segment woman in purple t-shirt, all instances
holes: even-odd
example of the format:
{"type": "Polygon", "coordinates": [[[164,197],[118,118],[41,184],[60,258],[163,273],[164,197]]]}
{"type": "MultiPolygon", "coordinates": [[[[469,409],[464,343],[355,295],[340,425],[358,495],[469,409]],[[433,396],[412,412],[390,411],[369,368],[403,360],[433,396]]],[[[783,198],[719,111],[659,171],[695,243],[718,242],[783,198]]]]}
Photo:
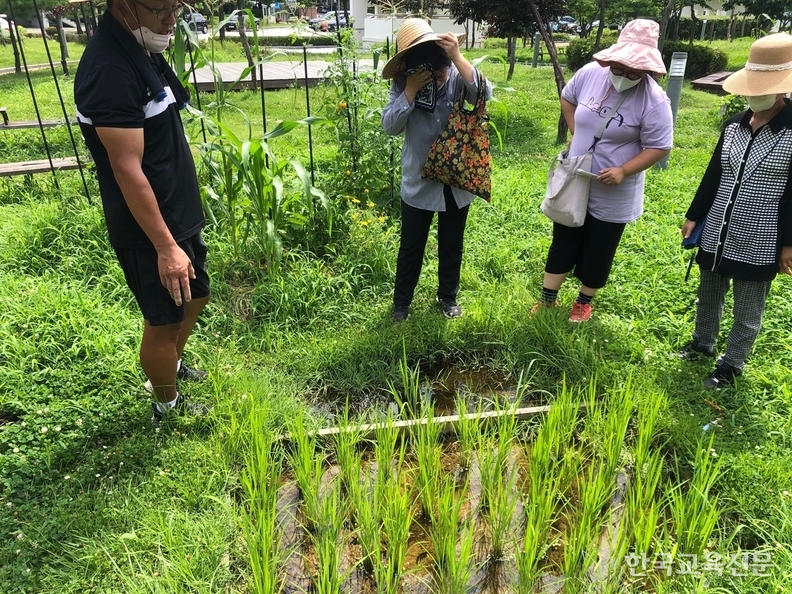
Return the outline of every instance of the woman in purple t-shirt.
{"type": "Polygon", "coordinates": [[[594,55],[595,60],[578,71],[561,93],[561,109],[572,135],[569,156],[580,156],[588,151],[601,125],[622,97],[626,96],[607,126],[594,152],[592,171],[599,176],[591,181],[587,215],[583,226],[574,228],[553,223],[553,238],[546,263],[541,299],[532,310],[532,314],[544,306],[557,306],[558,291],[570,272],[581,282],[580,292],[572,307],[569,320],[573,322],[587,321],[591,315],[591,302],[596,292],[605,285],[626,223],[636,220],[643,213],[644,171],[669,153],[672,145],[673,121],[668,97],[652,76],[667,72],[657,45],[659,26],[655,21],[637,19],[626,24],[616,44],[594,55]]]}

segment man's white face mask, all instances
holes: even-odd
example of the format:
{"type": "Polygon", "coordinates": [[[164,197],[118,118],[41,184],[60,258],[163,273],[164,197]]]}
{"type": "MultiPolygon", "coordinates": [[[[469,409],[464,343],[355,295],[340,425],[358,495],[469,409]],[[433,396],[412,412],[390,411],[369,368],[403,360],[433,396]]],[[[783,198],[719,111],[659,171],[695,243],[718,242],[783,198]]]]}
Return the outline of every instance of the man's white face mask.
{"type": "MultiPolygon", "coordinates": [[[[161,53],[168,48],[172,34],[157,34],[144,26],[140,26],[136,30],[124,19],[125,22],[130,29],[133,36],[138,43],[144,49],[153,53],[161,53]]],[[[134,12],[127,1],[127,6],[134,14],[134,12]]]]}

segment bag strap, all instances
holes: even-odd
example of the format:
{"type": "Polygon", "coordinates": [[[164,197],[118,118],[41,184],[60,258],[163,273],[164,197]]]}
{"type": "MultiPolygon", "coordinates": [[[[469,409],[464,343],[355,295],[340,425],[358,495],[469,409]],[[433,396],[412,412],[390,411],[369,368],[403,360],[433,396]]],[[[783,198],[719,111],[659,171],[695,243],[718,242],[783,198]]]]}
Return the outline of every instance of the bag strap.
{"type": "Polygon", "coordinates": [[[474,68],[477,78],[477,95],[476,100],[472,109],[466,110],[464,106],[467,89],[466,85],[463,83],[459,101],[459,110],[466,113],[475,113],[479,106],[483,98],[484,88],[486,79],[477,68],[474,68]]]}
{"type": "Polygon", "coordinates": [[[614,107],[604,121],[600,127],[588,152],[593,152],[598,142],[601,138],[603,134],[612,118],[616,115],[618,109],[626,99],[629,93],[622,93],[622,95],[614,107]]]}

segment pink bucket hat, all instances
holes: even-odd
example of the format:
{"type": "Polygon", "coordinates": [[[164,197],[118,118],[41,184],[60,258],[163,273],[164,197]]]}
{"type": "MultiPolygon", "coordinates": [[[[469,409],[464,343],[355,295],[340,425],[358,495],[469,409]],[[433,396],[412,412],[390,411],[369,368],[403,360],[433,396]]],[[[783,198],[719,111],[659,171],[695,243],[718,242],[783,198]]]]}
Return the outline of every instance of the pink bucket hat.
{"type": "Polygon", "coordinates": [[[659,36],[659,24],[653,20],[643,19],[636,19],[627,23],[621,32],[617,43],[612,46],[594,54],[593,58],[603,66],[608,66],[614,63],[621,64],[635,70],[645,71],[661,75],[667,72],[661,54],[657,48],[659,36]]]}

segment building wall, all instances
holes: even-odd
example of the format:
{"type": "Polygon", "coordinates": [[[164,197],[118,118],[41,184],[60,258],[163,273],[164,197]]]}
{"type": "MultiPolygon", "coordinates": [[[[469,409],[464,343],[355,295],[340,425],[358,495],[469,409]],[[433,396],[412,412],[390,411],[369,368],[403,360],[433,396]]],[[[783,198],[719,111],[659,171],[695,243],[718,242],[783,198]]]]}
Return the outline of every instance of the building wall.
{"type": "MultiPolygon", "coordinates": [[[[707,16],[729,16],[731,11],[723,10],[723,2],[712,1],[714,2],[709,2],[709,8],[698,5],[695,8],[697,18],[704,18],[707,16]]],[[[685,7],[682,11],[682,16],[690,18],[691,14],[690,7],[685,7]]],[[[742,7],[737,7],[734,12],[738,14],[742,12],[742,7]]]]}

